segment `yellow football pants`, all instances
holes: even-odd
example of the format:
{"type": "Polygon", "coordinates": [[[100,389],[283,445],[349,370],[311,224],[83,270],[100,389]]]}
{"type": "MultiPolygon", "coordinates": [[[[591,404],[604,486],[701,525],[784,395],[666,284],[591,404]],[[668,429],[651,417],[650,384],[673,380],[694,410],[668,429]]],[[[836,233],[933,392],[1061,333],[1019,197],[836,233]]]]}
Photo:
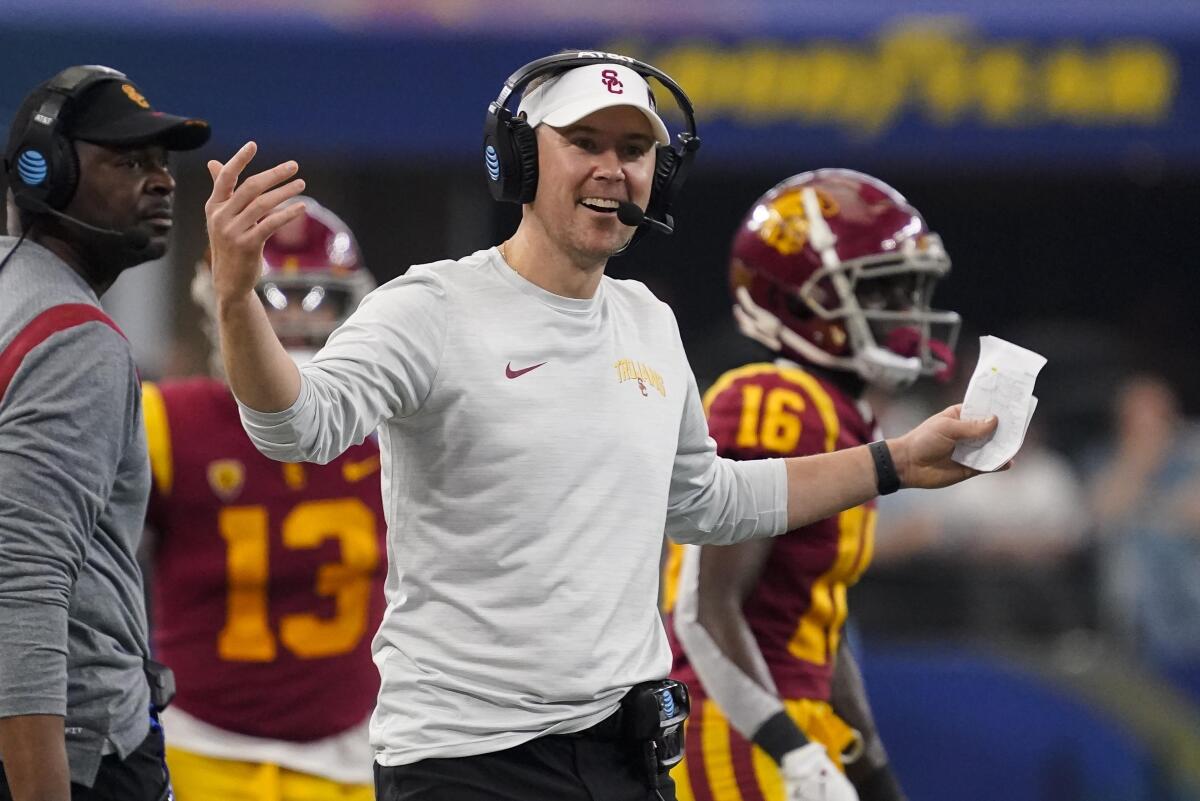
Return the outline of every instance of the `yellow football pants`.
{"type": "Polygon", "coordinates": [[[165,750],[176,801],[374,801],[373,785],[341,783],[271,764],[212,758],[169,747],[165,750]]]}

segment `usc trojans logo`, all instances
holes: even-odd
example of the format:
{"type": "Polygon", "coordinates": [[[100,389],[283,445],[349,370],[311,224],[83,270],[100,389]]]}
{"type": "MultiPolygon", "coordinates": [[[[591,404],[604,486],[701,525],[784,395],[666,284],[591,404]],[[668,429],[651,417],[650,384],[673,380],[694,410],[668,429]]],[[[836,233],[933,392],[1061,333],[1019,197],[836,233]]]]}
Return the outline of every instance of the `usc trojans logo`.
{"type": "Polygon", "coordinates": [[[240,461],[232,459],[222,459],[211,462],[207,469],[207,476],[210,487],[218,497],[227,502],[235,498],[240,492],[244,484],[245,476],[245,469],[240,461]]]}
{"type": "Polygon", "coordinates": [[[136,88],[129,84],[123,84],[121,88],[124,93],[130,100],[143,109],[147,109],[151,106],[148,101],[136,88]]]}
{"type": "Polygon", "coordinates": [[[616,70],[610,69],[606,69],[601,72],[602,81],[606,86],[609,92],[615,94],[623,94],[623,84],[620,80],[616,70]]]}
{"type": "Polygon", "coordinates": [[[649,397],[648,386],[653,387],[661,396],[666,397],[665,383],[661,375],[646,364],[629,359],[620,359],[614,365],[619,383],[623,383],[632,380],[636,381],[640,392],[643,397],[649,397]]]}
{"type": "MultiPolygon", "coordinates": [[[[804,208],[801,188],[797,187],[787,191],[768,204],[755,209],[751,224],[763,241],[783,255],[791,255],[802,250],[807,243],[809,224],[804,208]]],[[[815,190],[823,217],[827,219],[837,214],[839,209],[835,201],[821,190],[815,190]]]]}

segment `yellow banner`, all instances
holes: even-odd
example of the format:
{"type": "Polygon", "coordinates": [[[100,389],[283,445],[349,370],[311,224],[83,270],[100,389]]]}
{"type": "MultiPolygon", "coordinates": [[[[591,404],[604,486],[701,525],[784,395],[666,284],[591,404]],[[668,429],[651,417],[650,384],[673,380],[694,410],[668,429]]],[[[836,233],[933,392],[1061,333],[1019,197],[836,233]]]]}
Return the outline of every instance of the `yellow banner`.
{"type": "MultiPolygon", "coordinates": [[[[1143,39],[1116,39],[1100,43],[987,39],[958,22],[930,20],[902,25],[882,33],[875,41],[813,40],[802,43],[744,42],[729,46],[701,41],[680,42],[658,48],[628,41],[611,42],[604,48],[641,57],[673,76],[690,95],[700,119],[726,118],[749,127],[786,122],[837,125],[859,139],[882,135],[908,112],[941,129],[972,121],[990,128],[1024,129],[1055,122],[1086,127],[1125,125],[1153,126],[1168,119],[1176,97],[1179,68],[1175,54],[1166,46],[1143,39]]],[[[673,103],[661,102],[664,112],[673,113],[673,103]]]]}

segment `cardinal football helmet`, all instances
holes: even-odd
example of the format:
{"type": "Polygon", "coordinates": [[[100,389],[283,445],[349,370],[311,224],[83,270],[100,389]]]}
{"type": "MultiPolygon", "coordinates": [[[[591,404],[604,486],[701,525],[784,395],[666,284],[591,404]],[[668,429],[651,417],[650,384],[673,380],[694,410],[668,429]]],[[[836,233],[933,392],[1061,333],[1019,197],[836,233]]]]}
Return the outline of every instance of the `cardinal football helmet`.
{"type": "Polygon", "coordinates": [[[789,358],[828,368],[854,372],[869,384],[894,389],[910,385],[920,374],[949,378],[960,321],[957,313],[931,309],[930,302],[936,284],[951,268],[939,235],[931,232],[919,212],[898,192],[878,179],[848,169],[824,169],[792,176],[756,200],[734,238],[730,263],[730,287],[735,301],[734,314],[741,332],[789,358]]]}
{"type": "MultiPolygon", "coordinates": [[[[273,329],[291,356],[300,364],[310,359],[337,327],[346,320],[376,284],[365,267],[354,234],[339,217],[309,197],[297,196],[284,204],[301,203],[306,211],[274,233],[264,245],[262,274],[255,289],[267,310],[273,329]]],[[[215,307],[211,276],[210,254],[198,266],[192,289],[193,297],[210,316],[210,330],[215,307]]]]}

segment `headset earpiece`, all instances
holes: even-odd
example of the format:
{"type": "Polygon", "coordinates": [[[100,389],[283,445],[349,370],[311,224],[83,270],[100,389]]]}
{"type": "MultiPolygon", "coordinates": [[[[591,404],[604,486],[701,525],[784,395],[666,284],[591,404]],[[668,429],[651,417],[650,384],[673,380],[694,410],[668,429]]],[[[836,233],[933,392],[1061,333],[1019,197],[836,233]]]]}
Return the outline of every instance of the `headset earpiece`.
{"type": "Polygon", "coordinates": [[[124,74],[106,67],[92,66],[78,66],[69,68],[55,76],[47,85],[48,92],[36,111],[31,114],[25,130],[12,151],[6,154],[5,163],[9,185],[19,206],[32,211],[43,205],[55,210],[61,210],[69,203],[77,188],[80,170],[78,156],[73,144],[62,132],[63,114],[69,112],[68,104],[98,82],[113,80],[127,80],[124,74]]]}
{"type": "Polygon", "coordinates": [[[64,136],[55,135],[50,146],[52,155],[50,159],[51,175],[47,182],[47,190],[44,202],[53,209],[61,210],[69,204],[78,187],[80,172],[78,153],[73,143],[64,136]]]}
{"type": "Polygon", "coordinates": [[[531,202],[535,199],[538,181],[538,148],[536,132],[526,121],[523,115],[510,121],[509,125],[518,173],[521,178],[519,192],[515,202],[523,204],[531,202]]]}
{"type": "Polygon", "coordinates": [[[656,150],[656,162],[652,187],[647,213],[651,213],[660,205],[664,203],[668,206],[673,198],[673,180],[678,169],[680,158],[678,152],[670,146],[657,145],[656,150]]]}
{"type": "Polygon", "coordinates": [[[506,201],[511,194],[514,182],[512,144],[507,122],[511,115],[507,109],[490,107],[485,121],[484,144],[484,160],[489,179],[489,190],[496,201],[506,201]]]}
{"type": "Polygon", "coordinates": [[[522,117],[514,117],[508,109],[502,107],[497,110],[490,108],[485,124],[484,160],[489,179],[489,188],[494,199],[502,202],[529,203],[535,198],[537,183],[537,145],[535,133],[522,117]]]}

